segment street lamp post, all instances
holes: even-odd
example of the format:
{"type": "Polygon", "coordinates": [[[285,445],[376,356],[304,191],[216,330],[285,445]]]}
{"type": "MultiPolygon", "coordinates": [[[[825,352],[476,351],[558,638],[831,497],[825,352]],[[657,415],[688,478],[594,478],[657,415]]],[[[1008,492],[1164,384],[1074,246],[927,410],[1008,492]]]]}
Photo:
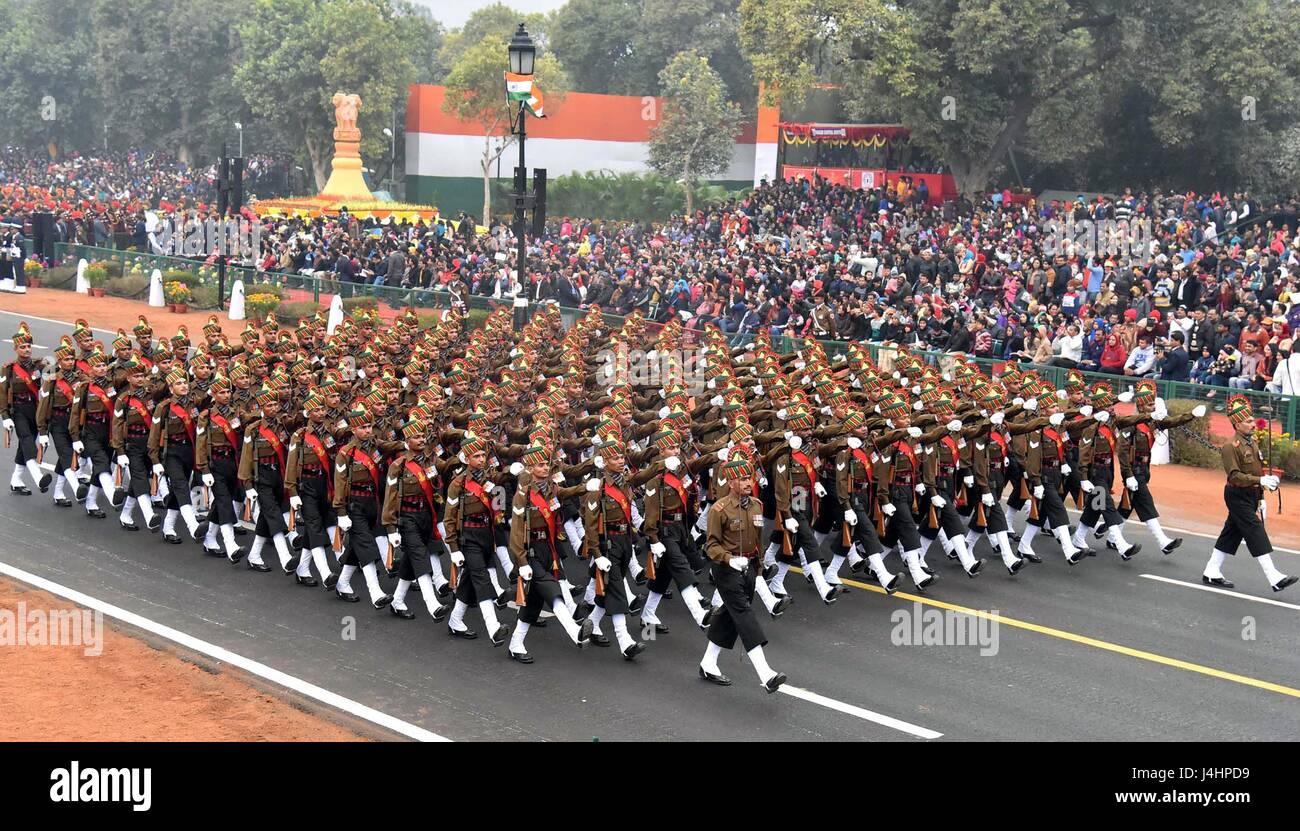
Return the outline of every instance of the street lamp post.
{"type": "Polygon", "coordinates": [[[395,173],[395,132],[386,126],[383,130],[384,135],[390,138],[390,160],[388,176],[390,194],[396,200],[395,173]]]}
{"type": "Polygon", "coordinates": [[[244,154],[243,149],[243,127],[241,122],[235,122],[234,126],[239,134],[239,156],[243,157],[244,154]]]}
{"type": "MultiPolygon", "coordinates": [[[[521,292],[527,293],[526,232],[526,211],[529,198],[527,192],[527,170],[525,162],[526,124],[526,101],[520,101],[517,112],[515,133],[518,137],[519,149],[519,158],[517,174],[515,178],[515,228],[517,240],[517,281],[521,292]]],[[[523,23],[520,23],[508,47],[509,64],[511,73],[521,76],[533,76],[535,69],[535,46],[523,23]]],[[[519,329],[523,324],[518,311],[519,305],[517,295],[515,326],[519,329]]]]}

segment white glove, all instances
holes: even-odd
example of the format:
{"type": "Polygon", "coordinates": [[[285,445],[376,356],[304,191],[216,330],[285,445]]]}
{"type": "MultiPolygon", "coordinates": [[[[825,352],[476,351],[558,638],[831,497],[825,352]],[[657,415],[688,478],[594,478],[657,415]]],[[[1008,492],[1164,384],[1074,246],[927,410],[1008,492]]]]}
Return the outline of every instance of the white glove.
{"type": "Polygon", "coordinates": [[[349,532],[352,526],[352,522],[349,516],[343,515],[345,516],[339,516],[337,522],[338,528],[343,532],[349,532]]]}
{"type": "Polygon", "coordinates": [[[1161,405],[1152,411],[1151,416],[1152,420],[1160,421],[1165,420],[1169,416],[1167,409],[1161,405]]]}
{"type": "Polygon", "coordinates": [[[913,409],[918,412],[922,411],[924,408],[924,402],[918,400],[913,403],[913,409]]]}
{"type": "Polygon", "coordinates": [[[514,461],[508,469],[511,476],[517,477],[524,471],[524,465],[518,461],[514,461]]]}
{"type": "MultiPolygon", "coordinates": [[[[256,490],[250,489],[245,492],[245,499],[252,507],[256,507],[258,500],[258,495],[256,490]]],[[[166,479],[162,479],[160,482],[160,491],[162,485],[166,483],[166,479]]],[[[350,528],[350,520],[348,526],[350,528]]],[[[341,522],[339,526],[343,526],[341,522]]],[[[347,531],[347,528],[342,529],[347,531]]]]}
{"type": "Polygon", "coordinates": [[[526,565],[520,566],[518,571],[521,578],[526,582],[530,581],[532,579],[533,573],[530,565],[526,565]]]}
{"type": "Polygon", "coordinates": [[[788,417],[788,413],[786,408],[782,408],[777,411],[776,415],[779,420],[784,420],[788,417]]]}
{"type": "Polygon", "coordinates": [[[1260,477],[1260,485],[1271,491],[1277,490],[1280,484],[1280,479],[1277,475],[1268,474],[1260,477]]]}
{"type": "Polygon", "coordinates": [[[1091,493],[1094,491],[1095,487],[1091,481],[1087,479],[1081,479],[1080,484],[1081,490],[1086,493],[1091,493]]]}
{"type": "Polygon", "coordinates": [[[919,427],[911,426],[907,428],[908,435],[912,438],[919,438],[923,431],[919,427]]]}
{"type": "MultiPolygon", "coordinates": [[[[204,473],[201,478],[202,484],[207,487],[210,488],[214,487],[215,481],[213,474],[209,473],[204,473]]],[[[301,505],[301,500],[295,496],[290,499],[291,507],[294,507],[294,500],[298,500],[298,505],[301,505]]]]}
{"type": "Polygon", "coordinates": [[[820,482],[816,482],[814,485],[814,491],[816,495],[820,498],[825,497],[827,492],[825,486],[820,482]]]}
{"type": "MultiPolygon", "coordinates": [[[[292,510],[299,510],[302,505],[301,497],[297,495],[294,495],[289,498],[289,503],[292,510]]],[[[205,474],[205,478],[210,477],[210,474],[205,474]]],[[[204,484],[210,484],[206,480],[204,484]]]]}
{"type": "Polygon", "coordinates": [[[464,556],[460,551],[456,550],[457,551],[450,551],[450,559],[452,564],[457,567],[461,567],[464,563],[464,556]]]}
{"type": "Polygon", "coordinates": [[[1049,416],[1049,422],[1054,426],[1058,426],[1064,422],[1064,413],[1058,412],[1049,416]]]}
{"type": "Polygon", "coordinates": [[[396,549],[400,548],[401,544],[401,537],[400,532],[395,531],[387,535],[388,540],[391,548],[396,549]]]}
{"type": "Polygon", "coordinates": [[[593,458],[593,465],[598,469],[605,469],[605,462],[602,455],[598,454],[593,458]]]}
{"type": "Polygon", "coordinates": [[[962,428],[962,422],[958,419],[953,419],[946,424],[947,429],[951,432],[959,432],[962,428]]]}
{"type": "Polygon", "coordinates": [[[552,475],[551,479],[553,483],[558,484],[563,484],[565,480],[565,477],[564,473],[558,471],[552,475]]]}
{"type": "Polygon", "coordinates": [[[671,472],[675,472],[680,468],[681,462],[679,457],[675,455],[664,458],[664,467],[671,472]]]}
{"type": "Polygon", "coordinates": [[[729,566],[738,572],[743,573],[748,567],[749,561],[747,558],[739,557],[731,557],[728,562],[729,566]]]}
{"type": "Polygon", "coordinates": [[[936,508],[941,509],[946,506],[946,500],[942,497],[938,495],[935,495],[931,497],[930,503],[936,508]]]}
{"type": "Polygon", "coordinates": [[[926,485],[923,483],[917,483],[914,488],[915,492],[919,495],[924,495],[926,492],[926,485]]]}
{"type": "Polygon", "coordinates": [[[666,546],[660,542],[650,543],[649,549],[654,556],[659,557],[663,555],[666,551],[666,546]]]}
{"type": "Polygon", "coordinates": [[[1042,485],[1036,485],[1033,490],[1033,495],[1035,499],[1041,500],[1044,495],[1044,489],[1042,485]]]}
{"type": "Polygon", "coordinates": [[[1125,481],[1125,485],[1130,491],[1135,492],[1138,490],[1139,486],[1138,480],[1133,476],[1128,476],[1125,481]]]}
{"type": "Polygon", "coordinates": [[[798,532],[798,521],[792,517],[787,517],[784,521],[783,525],[786,530],[792,533],[798,532]]]}
{"type": "Polygon", "coordinates": [[[117,465],[124,469],[129,468],[129,458],[124,455],[119,455],[116,460],[117,465]]]}
{"type": "Polygon", "coordinates": [[[967,487],[973,487],[975,483],[973,475],[968,475],[963,478],[963,484],[967,487]]]}
{"type": "Polygon", "coordinates": [[[1095,420],[1104,424],[1110,419],[1110,415],[1108,410],[1101,410],[1096,412],[1094,416],[1095,420]]]}
{"type": "Polygon", "coordinates": [[[51,444],[51,440],[48,434],[40,434],[37,438],[36,442],[39,447],[47,447],[51,444]]]}
{"type": "Polygon", "coordinates": [[[1193,408],[1192,413],[1194,417],[1199,418],[1204,417],[1207,411],[1206,405],[1198,405],[1193,408]]]}
{"type": "Polygon", "coordinates": [[[669,410],[667,406],[661,407],[657,413],[658,418],[662,419],[666,418],[669,414],[669,410]]]}
{"type": "Polygon", "coordinates": [[[996,411],[990,417],[991,423],[995,426],[1001,425],[1006,417],[1003,411],[996,411]]]}
{"type": "Polygon", "coordinates": [[[990,493],[984,493],[981,498],[981,502],[987,507],[992,507],[995,501],[993,495],[990,493]]]}
{"type": "Polygon", "coordinates": [[[717,451],[717,457],[720,462],[725,462],[729,458],[730,452],[729,448],[724,446],[717,451]]]}
{"type": "Polygon", "coordinates": [[[0,421],[0,426],[6,431],[12,431],[15,426],[13,420],[10,418],[5,418],[1,423],[0,421]]]}
{"type": "Polygon", "coordinates": [[[844,521],[850,526],[856,526],[858,521],[856,513],[853,509],[846,509],[844,512],[844,521]]]}
{"type": "Polygon", "coordinates": [[[1064,401],[1068,400],[1068,393],[1063,389],[1056,389],[1056,395],[1059,400],[1064,401]]]}
{"type": "Polygon", "coordinates": [[[753,391],[756,396],[760,396],[764,395],[764,387],[760,384],[755,386],[753,391]]]}
{"type": "Polygon", "coordinates": [[[596,567],[601,571],[608,572],[612,566],[612,562],[606,557],[602,555],[596,558],[595,563],[596,567]]]}
{"type": "Polygon", "coordinates": [[[587,480],[586,485],[586,490],[591,493],[600,492],[602,483],[600,479],[592,478],[587,480]]]}
{"type": "Polygon", "coordinates": [[[1027,411],[1031,412],[1036,410],[1038,405],[1035,398],[1028,398],[1023,403],[1023,408],[1027,411]]]}
{"type": "Polygon", "coordinates": [[[74,441],[72,446],[73,451],[79,454],[84,453],[84,443],[80,441],[74,441]]]}
{"type": "Polygon", "coordinates": [[[1079,408],[1080,414],[1086,418],[1092,416],[1094,409],[1091,404],[1084,404],[1079,408]]]}
{"type": "Polygon", "coordinates": [[[888,517],[892,517],[896,512],[896,507],[891,503],[885,503],[881,509],[884,516],[888,517]]]}
{"type": "Polygon", "coordinates": [[[788,438],[788,443],[791,449],[796,451],[800,450],[803,445],[803,441],[798,435],[793,435],[788,438]]]}
{"type": "Polygon", "coordinates": [[[1071,465],[1066,464],[1062,464],[1060,468],[1060,472],[1063,477],[1069,475],[1072,471],[1071,465]]]}
{"type": "Polygon", "coordinates": [[[855,436],[850,436],[847,440],[847,445],[852,449],[860,449],[862,446],[862,440],[855,436]]]}
{"type": "Polygon", "coordinates": [[[713,406],[717,407],[721,407],[725,402],[724,398],[720,395],[715,395],[711,398],[709,403],[713,406]]]}
{"type": "Polygon", "coordinates": [[[710,378],[706,383],[706,389],[713,390],[716,386],[716,378],[710,378]]]}
{"type": "Polygon", "coordinates": [[[760,474],[759,481],[759,487],[763,488],[767,487],[768,481],[765,476],[760,474]]]}
{"type": "Polygon", "coordinates": [[[1131,390],[1126,390],[1117,396],[1118,401],[1126,403],[1132,400],[1134,396],[1134,392],[1131,390]]]}
{"type": "Polygon", "coordinates": [[[152,468],[152,472],[156,475],[161,477],[165,476],[165,470],[162,464],[154,464],[152,468]]]}

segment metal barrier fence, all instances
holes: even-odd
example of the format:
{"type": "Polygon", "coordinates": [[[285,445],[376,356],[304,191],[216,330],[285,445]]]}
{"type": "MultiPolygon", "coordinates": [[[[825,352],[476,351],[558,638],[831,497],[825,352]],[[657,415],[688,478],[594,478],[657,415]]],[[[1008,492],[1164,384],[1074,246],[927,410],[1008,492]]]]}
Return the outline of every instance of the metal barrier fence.
{"type": "MultiPolygon", "coordinates": [[[[339,293],[346,299],[370,297],[395,309],[410,307],[432,311],[451,307],[452,294],[444,288],[417,289],[339,281],[307,275],[228,267],[225,302],[235,279],[242,279],[247,286],[266,284],[309,294],[311,302],[319,303],[339,293]]],[[[1300,396],[1156,379],[1158,394],[1165,399],[1201,400],[1220,408],[1230,395],[1241,394],[1249,398],[1256,413],[1271,411],[1285,433],[1295,437],[1300,424],[1300,396]]],[[[195,275],[202,285],[217,286],[216,266],[183,258],[72,244],[57,244],[56,260],[120,261],[124,275],[138,265],[146,275],[156,268],[165,273],[178,268],[195,275]]],[[[1136,380],[1126,376],[1083,371],[1087,383],[1105,382],[1118,393],[1132,388],[1136,380]]],[[[485,311],[512,304],[513,299],[470,295],[465,303],[468,309],[485,311]]],[[[1022,364],[1061,389],[1068,369],[1054,366],[1022,364]]],[[[874,361],[883,368],[891,368],[894,351],[877,342],[864,342],[874,361]]],[[[774,350],[788,354],[806,346],[807,340],[781,337],[772,339],[774,350]]],[[[1007,361],[975,357],[975,362],[988,376],[995,376],[1007,361]]],[[[822,341],[823,348],[832,359],[848,350],[848,341],[822,341]]],[[[952,359],[942,352],[921,352],[927,361],[946,369],[952,359]]],[[[584,309],[560,307],[566,327],[588,312],[584,309]]],[[[753,340],[753,335],[730,335],[732,346],[742,346],[753,340]]],[[[620,325],[623,317],[606,313],[602,315],[612,329],[620,325]]]]}

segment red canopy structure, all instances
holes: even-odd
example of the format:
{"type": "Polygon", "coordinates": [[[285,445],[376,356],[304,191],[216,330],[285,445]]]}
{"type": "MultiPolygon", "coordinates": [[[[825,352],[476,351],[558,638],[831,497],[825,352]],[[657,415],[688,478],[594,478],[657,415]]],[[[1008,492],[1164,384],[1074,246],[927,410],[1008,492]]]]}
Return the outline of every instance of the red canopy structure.
{"type": "Polygon", "coordinates": [[[907,138],[910,134],[906,127],[896,124],[844,124],[809,122],[805,123],[781,122],[779,126],[783,139],[786,143],[800,145],[812,143],[826,143],[834,145],[851,144],[856,147],[876,146],[881,148],[890,141],[899,138],[907,138]]]}

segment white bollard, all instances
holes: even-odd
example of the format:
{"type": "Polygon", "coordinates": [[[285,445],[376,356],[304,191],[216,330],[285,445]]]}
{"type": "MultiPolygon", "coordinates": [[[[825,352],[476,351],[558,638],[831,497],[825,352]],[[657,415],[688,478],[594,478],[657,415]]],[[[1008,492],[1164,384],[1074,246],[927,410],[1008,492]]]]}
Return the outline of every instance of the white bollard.
{"type": "Polygon", "coordinates": [[[88,294],[89,288],[89,284],[86,275],[88,264],[87,260],[83,258],[78,261],[76,280],[76,293],[88,294]]]}
{"type": "Polygon", "coordinates": [[[245,306],[244,287],[242,279],[236,279],[232,285],[228,316],[230,320],[245,320],[245,306]]]}
{"type": "Polygon", "coordinates": [[[344,316],[344,310],[341,295],[335,294],[331,302],[327,320],[327,332],[332,335],[336,328],[343,322],[344,316]]]}
{"type": "Polygon", "coordinates": [[[152,307],[162,307],[166,305],[164,295],[162,274],[159,269],[154,269],[150,277],[150,284],[148,305],[152,307]]]}

